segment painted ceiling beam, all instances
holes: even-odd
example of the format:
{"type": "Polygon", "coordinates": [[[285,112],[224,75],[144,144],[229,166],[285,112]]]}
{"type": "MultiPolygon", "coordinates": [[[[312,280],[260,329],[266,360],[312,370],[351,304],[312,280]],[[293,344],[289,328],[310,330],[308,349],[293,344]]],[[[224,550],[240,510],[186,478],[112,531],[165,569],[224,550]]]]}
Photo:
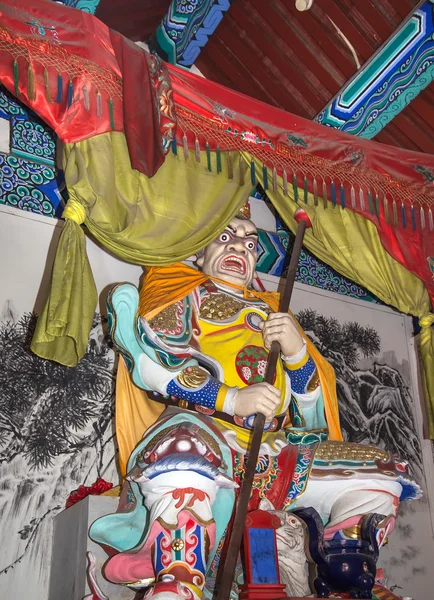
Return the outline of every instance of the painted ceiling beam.
{"type": "Polygon", "coordinates": [[[434,0],[422,0],[408,17],[390,37],[341,89],[338,93],[315,118],[316,122],[371,140],[426,87],[434,80],[434,0]]]}
{"type": "Polygon", "coordinates": [[[166,14],[149,43],[150,50],[155,52],[167,62],[189,68],[193,65],[197,57],[221,21],[230,6],[232,0],[186,0],[182,2],[173,0],[166,14]]]}
{"type": "Polygon", "coordinates": [[[101,0],[53,0],[70,7],[78,9],[91,14],[95,14],[95,12],[101,0]]]}

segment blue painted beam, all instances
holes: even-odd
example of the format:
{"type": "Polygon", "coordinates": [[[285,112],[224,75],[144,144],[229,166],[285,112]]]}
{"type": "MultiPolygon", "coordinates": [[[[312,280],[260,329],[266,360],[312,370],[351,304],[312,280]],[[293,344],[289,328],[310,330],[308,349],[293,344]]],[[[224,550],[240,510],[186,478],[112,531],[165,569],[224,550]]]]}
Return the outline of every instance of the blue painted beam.
{"type": "Polygon", "coordinates": [[[173,0],[166,14],[149,43],[149,48],[169,63],[183,66],[188,68],[192,66],[211,35],[212,35],[230,6],[232,0],[185,0],[181,2],[177,0],[173,0]]]}
{"type": "MultiPolygon", "coordinates": [[[[101,0],[60,0],[60,4],[61,3],[67,6],[78,9],[91,14],[95,14],[95,12],[101,0]]],[[[58,2],[59,0],[53,0],[58,2]]]]}
{"type": "Polygon", "coordinates": [[[426,87],[434,80],[434,0],[423,0],[412,13],[380,48],[343,87],[339,92],[315,118],[316,122],[369,139],[374,137],[426,87]]]}

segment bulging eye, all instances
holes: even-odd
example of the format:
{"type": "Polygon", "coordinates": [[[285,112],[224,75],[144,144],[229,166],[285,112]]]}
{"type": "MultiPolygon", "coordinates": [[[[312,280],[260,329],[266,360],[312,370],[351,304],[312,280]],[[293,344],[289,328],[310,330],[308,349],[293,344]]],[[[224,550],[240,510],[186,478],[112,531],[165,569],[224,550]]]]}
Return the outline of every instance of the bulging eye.
{"type": "Polygon", "coordinates": [[[250,240],[246,242],[245,245],[246,248],[251,251],[255,250],[256,246],[256,243],[253,241],[250,240]]]}
{"type": "Polygon", "coordinates": [[[227,232],[225,231],[221,233],[218,239],[222,242],[228,242],[231,238],[230,234],[227,232]]]}

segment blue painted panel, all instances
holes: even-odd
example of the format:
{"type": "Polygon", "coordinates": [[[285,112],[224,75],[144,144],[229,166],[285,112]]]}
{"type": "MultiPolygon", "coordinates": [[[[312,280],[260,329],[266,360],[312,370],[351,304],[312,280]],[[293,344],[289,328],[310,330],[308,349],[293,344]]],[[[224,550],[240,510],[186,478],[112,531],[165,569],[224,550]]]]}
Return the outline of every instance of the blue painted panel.
{"type": "Polygon", "coordinates": [[[252,583],[257,584],[279,584],[277,569],[277,559],[274,538],[274,530],[268,529],[249,529],[249,536],[251,557],[252,577],[252,583]]]}

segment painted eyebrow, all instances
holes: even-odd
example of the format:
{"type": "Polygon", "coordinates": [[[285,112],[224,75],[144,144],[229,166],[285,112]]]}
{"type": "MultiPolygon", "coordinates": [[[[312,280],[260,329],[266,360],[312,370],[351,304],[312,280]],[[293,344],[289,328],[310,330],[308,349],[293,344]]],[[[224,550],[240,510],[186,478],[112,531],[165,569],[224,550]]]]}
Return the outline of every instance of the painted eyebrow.
{"type": "MultiPolygon", "coordinates": [[[[245,237],[253,236],[258,237],[258,234],[256,230],[254,231],[246,232],[245,235],[245,237]]],[[[236,234],[237,232],[237,228],[233,228],[232,226],[228,225],[226,229],[229,229],[232,233],[236,234]]]]}

